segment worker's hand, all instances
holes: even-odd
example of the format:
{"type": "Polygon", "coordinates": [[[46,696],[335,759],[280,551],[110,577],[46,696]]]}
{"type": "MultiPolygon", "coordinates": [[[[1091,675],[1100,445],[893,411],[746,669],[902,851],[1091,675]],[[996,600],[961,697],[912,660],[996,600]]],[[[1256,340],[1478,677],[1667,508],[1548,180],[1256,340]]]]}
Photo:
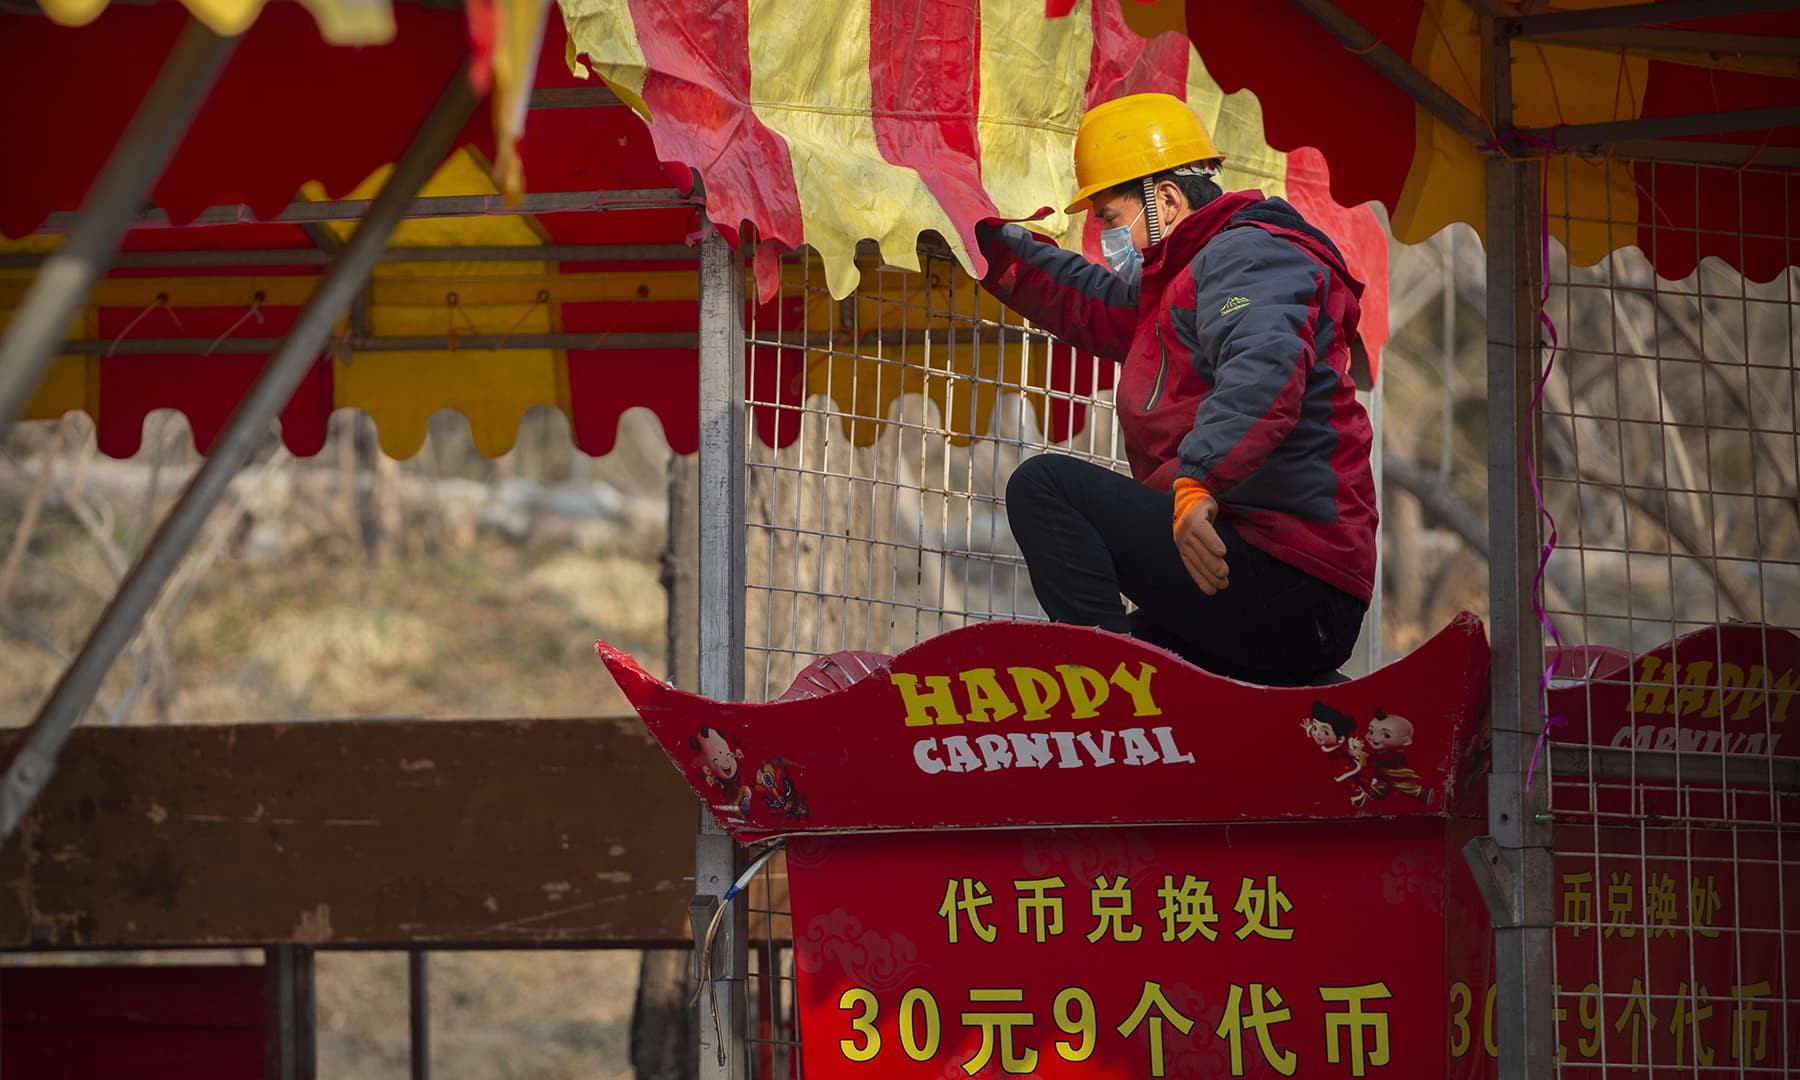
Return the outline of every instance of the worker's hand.
{"type": "Polygon", "coordinates": [[[973,232],[977,247],[988,259],[995,259],[998,255],[1001,244],[1000,235],[1003,224],[983,219],[974,225],[973,232]]]}
{"type": "Polygon", "coordinates": [[[1176,544],[1185,567],[1201,591],[1210,597],[1228,586],[1228,568],[1225,561],[1226,547],[1213,525],[1218,511],[1218,501],[1209,495],[1180,519],[1175,535],[1176,544]]]}

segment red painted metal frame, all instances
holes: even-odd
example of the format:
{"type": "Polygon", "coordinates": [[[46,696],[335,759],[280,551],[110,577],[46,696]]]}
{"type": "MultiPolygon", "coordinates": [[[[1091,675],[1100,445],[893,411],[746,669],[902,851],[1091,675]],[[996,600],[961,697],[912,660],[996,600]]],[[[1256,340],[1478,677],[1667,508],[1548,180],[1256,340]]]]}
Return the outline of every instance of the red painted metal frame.
{"type": "Polygon", "coordinates": [[[131,1076],[140,1080],[236,1080],[263,1075],[265,1056],[265,970],[258,965],[207,966],[77,966],[0,968],[0,1075],[11,1077],[131,1076]]]}

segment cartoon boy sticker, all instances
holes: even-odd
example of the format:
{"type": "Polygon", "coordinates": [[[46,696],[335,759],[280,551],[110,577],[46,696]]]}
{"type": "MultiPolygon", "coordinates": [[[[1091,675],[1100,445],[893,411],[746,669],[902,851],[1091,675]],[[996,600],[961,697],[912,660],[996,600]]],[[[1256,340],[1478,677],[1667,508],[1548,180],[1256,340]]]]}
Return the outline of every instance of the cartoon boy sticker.
{"type": "Polygon", "coordinates": [[[1418,773],[1408,765],[1404,750],[1414,742],[1414,726],[1407,718],[1388,714],[1377,708],[1363,740],[1351,739],[1351,750],[1367,777],[1368,789],[1373,798],[1384,799],[1392,790],[1416,799],[1428,806],[1432,803],[1433,793],[1424,787],[1418,773]]]}
{"type": "Polygon", "coordinates": [[[1324,754],[1336,782],[1350,784],[1350,802],[1353,807],[1362,805],[1369,797],[1366,780],[1361,774],[1362,764],[1353,756],[1352,749],[1355,721],[1347,714],[1323,702],[1315,700],[1311,705],[1310,716],[1301,720],[1302,726],[1324,754]]]}
{"type": "Polygon", "coordinates": [[[747,811],[751,797],[751,788],[744,781],[739,768],[743,753],[723,731],[703,725],[688,741],[690,748],[698,755],[695,764],[706,784],[720,788],[724,796],[723,802],[739,815],[747,811]]]}

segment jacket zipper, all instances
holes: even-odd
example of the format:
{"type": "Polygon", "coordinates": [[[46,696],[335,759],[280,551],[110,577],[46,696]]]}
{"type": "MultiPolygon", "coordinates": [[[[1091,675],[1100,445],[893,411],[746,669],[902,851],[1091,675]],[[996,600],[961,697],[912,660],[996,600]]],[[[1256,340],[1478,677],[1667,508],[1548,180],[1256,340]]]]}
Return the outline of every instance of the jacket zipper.
{"type": "Polygon", "coordinates": [[[1158,369],[1148,398],[1141,411],[1147,413],[1154,409],[1158,403],[1163,390],[1167,371],[1168,359],[1166,344],[1158,333],[1158,339],[1160,356],[1158,369]]]}

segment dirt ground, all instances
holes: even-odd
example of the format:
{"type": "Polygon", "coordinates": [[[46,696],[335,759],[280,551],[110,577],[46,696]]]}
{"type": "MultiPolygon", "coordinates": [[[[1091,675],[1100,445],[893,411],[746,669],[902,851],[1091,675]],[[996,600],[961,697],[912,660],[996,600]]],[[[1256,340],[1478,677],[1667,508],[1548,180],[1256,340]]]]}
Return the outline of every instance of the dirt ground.
{"type": "MultiPolygon", "coordinates": [[[[631,1076],[628,1058],[629,1026],[639,958],[635,951],[604,952],[517,952],[433,953],[429,959],[431,1074],[444,1080],[620,1080],[631,1076]]],[[[324,953],[316,959],[318,1076],[338,1080],[404,1080],[409,1074],[407,963],[400,953],[324,953]]]]}

